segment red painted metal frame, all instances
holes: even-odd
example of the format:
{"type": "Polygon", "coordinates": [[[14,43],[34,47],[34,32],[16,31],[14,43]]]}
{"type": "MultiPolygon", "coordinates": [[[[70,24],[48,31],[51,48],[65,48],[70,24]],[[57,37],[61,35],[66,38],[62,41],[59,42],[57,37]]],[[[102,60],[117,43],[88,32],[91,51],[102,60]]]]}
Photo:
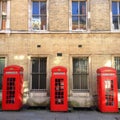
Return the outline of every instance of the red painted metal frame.
{"type": "Polygon", "coordinates": [[[97,83],[98,99],[98,109],[102,112],[118,112],[118,86],[117,79],[116,70],[114,68],[108,67],[102,67],[98,69],[97,70],[97,83]]]}
{"type": "Polygon", "coordinates": [[[23,89],[23,68],[19,66],[15,65],[10,65],[12,66],[5,67],[4,70],[3,78],[2,83],[2,110],[17,110],[21,109],[22,105],[23,89]]]}
{"type": "Polygon", "coordinates": [[[67,69],[65,67],[59,66],[55,66],[57,67],[52,68],[51,84],[50,85],[50,110],[53,111],[67,111],[68,109],[68,100],[67,96],[68,98],[67,92],[67,88],[68,90],[67,85],[67,76],[66,72],[67,74],[67,69]]]}

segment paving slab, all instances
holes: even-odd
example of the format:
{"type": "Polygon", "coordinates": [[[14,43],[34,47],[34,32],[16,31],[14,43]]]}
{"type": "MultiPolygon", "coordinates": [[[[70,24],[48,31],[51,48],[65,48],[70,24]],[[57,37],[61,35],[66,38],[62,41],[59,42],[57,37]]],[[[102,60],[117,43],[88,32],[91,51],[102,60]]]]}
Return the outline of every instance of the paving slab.
{"type": "Polygon", "coordinates": [[[71,112],[51,112],[48,110],[40,110],[36,109],[38,110],[29,110],[13,111],[0,111],[0,120],[120,120],[120,112],[118,113],[102,113],[98,111],[94,110],[93,111],[89,110],[74,110],[71,112]]]}

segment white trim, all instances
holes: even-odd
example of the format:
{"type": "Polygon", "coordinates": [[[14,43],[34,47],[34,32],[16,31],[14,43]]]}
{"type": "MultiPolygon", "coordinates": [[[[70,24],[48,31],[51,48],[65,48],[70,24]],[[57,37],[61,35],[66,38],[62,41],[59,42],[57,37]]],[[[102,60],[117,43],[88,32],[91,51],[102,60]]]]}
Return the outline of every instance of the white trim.
{"type": "Polygon", "coordinates": [[[46,30],[44,31],[48,31],[48,27],[49,25],[48,26],[49,21],[48,23],[49,17],[49,0],[47,0],[46,3],[46,30]]]}
{"type": "Polygon", "coordinates": [[[6,30],[9,31],[10,29],[10,0],[8,0],[7,3],[7,14],[6,18],[7,16],[6,21],[6,30]]]}

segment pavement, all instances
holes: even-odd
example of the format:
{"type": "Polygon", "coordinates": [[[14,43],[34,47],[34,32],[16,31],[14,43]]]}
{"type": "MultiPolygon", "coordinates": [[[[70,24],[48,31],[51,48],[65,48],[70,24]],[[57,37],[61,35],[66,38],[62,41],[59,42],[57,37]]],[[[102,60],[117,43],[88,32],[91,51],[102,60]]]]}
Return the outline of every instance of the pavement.
{"type": "Polygon", "coordinates": [[[47,109],[48,110],[44,109],[23,109],[19,111],[2,111],[1,109],[0,114],[0,120],[120,120],[120,112],[116,113],[102,113],[97,110],[93,110],[89,109],[91,110],[86,109],[74,110],[67,112],[51,112],[51,111],[47,109]]]}

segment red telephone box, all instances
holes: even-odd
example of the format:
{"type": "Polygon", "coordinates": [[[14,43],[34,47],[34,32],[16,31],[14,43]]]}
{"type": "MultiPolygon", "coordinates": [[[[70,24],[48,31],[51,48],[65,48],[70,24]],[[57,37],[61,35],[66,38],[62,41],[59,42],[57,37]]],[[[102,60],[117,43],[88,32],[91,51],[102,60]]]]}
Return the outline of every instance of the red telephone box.
{"type": "Polygon", "coordinates": [[[66,72],[67,74],[67,69],[65,67],[59,66],[55,66],[57,67],[52,68],[51,85],[50,83],[50,107],[51,111],[66,111],[68,110],[68,106],[67,91],[67,76],[66,72]]]}
{"type": "Polygon", "coordinates": [[[118,112],[118,90],[116,71],[114,68],[108,67],[103,67],[98,69],[97,70],[97,81],[98,97],[98,109],[102,112],[118,112]]]}
{"type": "Polygon", "coordinates": [[[23,68],[19,66],[15,65],[10,65],[12,66],[5,67],[4,70],[3,78],[2,83],[2,110],[19,110],[22,106],[22,97],[23,91],[22,93],[23,79],[23,68]]]}

